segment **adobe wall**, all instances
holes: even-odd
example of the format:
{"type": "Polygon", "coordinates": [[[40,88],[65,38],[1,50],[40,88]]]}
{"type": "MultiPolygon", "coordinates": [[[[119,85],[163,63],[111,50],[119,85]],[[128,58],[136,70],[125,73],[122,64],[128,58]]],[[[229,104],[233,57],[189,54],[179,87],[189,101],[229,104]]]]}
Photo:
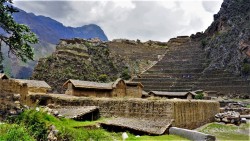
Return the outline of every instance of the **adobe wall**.
{"type": "Polygon", "coordinates": [[[128,97],[141,98],[142,96],[142,89],[138,86],[134,87],[136,86],[127,86],[126,89],[126,97],[128,97]]]}
{"type": "Polygon", "coordinates": [[[0,93],[15,94],[20,94],[21,98],[20,100],[22,101],[26,100],[26,97],[28,93],[28,89],[27,85],[21,85],[17,82],[11,79],[7,79],[3,80],[0,80],[0,93]]]}
{"type": "Polygon", "coordinates": [[[168,100],[170,99],[162,100],[154,100],[140,99],[112,98],[114,99],[108,98],[86,98],[80,97],[82,98],[75,97],[55,96],[52,94],[50,95],[30,95],[31,102],[35,102],[38,98],[44,104],[54,104],[64,106],[99,106],[101,116],[106,117],[127,117],[140,118],[144,118],[152,120],[161,120],[170,119],[168,120],[175,119],[173,126],[184,127],[189,129],[193,129],[198,127],[203,124],[208,123],[214,120],[214,115],[219,112],[219,103],[214,101],[188,100],[168,100]]]}

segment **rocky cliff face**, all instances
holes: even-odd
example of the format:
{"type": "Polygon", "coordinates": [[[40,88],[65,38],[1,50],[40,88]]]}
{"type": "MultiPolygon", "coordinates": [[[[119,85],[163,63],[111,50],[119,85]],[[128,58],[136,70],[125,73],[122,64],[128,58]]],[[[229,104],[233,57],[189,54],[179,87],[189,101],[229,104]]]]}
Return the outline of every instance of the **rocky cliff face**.
{"type": "Polygon", "coordinates": [[[211,25],[205,32],[203,36],[207,36],[202,40],[202,45],[207,53],[207,56],[211,61],[209,65],[204,71],[209,71],[217,69],[223,69],[232,72],[236,74],[246,75],[250,74],[250,21],[249,23],[250,17],[250,0],[224,0],[221,7],[220,11],[214,15],[214,21],[211,25]]]}

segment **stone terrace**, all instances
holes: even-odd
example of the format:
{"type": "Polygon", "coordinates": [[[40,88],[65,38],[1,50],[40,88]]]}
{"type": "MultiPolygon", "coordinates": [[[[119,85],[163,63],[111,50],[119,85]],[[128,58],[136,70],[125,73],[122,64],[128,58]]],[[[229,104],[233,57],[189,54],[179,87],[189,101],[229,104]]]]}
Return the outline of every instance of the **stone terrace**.
{"type": "Polygon", "coordinates": [[[221,70],[216,70],[204,73],[203,71],[209,63],[204,52],[201,47],[200,42],[190,41],[192,40],[186,40],[186,42],[181,44],[177,44],[173,46],[170,46],[169,50],[163,58],[162,60],[157,63],[147,71],[140,75],[140,78],[134,78],[133,81],[140,82],[144,85],[144,90],[148,92],[153,90],[156,91],[168,91],[179,92],[195,90],[200,89],[207,91],[216,91],[223,94],[230,95],[240,94],[243,95],[249,95],[250,91],[250,81],[245,80],[239,76],[236,76],[228,72],[221,70]]]}

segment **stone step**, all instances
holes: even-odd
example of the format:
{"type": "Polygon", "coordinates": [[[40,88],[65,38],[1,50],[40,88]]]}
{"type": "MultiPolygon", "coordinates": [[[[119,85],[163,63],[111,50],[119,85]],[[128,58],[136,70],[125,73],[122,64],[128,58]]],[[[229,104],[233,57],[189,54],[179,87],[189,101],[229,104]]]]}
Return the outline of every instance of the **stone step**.
{"type": "Polygon", "coordinates": [[[204,68],[208,65],[204,63],[202,64],[176,64],[174,65],[171,63],[168,64],[163,64],[165,65],[158,64],[154,66],[151,68],[149,69],[160,69],[158,70],[173,68],[181,68],[183,69],[188,68],[200,68],[198,67],[204,68]]]}
{"type": "Polygon", "coordinates": [[[143,78],[182,78],[186,77],[199,78],[199,77],[206,78],[212,78],[216,77],[217,78],[232,77],[238,77],[236,76],[231,76],[233,75],[229,73],[225,74],[227,73],[223,74],[210,74],[194,73],[159,73],[155,74],[149,73],[144,73],[140,75],[142,79],[143,78]]]}
{"type": "Polygon", "coordinates": [[[168,59],[170,58],[165,59],[163,58],[162,60],[157,63],[157,64],[161,64],[174,63],[178,64],[185,63],[207,63],[207,60],[203,58],[204,59],[194,59],[196,58],[188,59],[168,59]]]}
{"type": "Polygon", "coordinates": [[[250,90],[250,86],[211,86],[213,87],[208,86],[206,87],[197,87],[197,89],[201,89],[207,91],[212,91],[210,90],[217,91],[218,93],[231,94],[249,94],[250,90]]]}
{"type": "Polygon", "coordinates": [[[155,73],[153,74],[158,73],[200,73],[205,69],[201,68],[189,68],[185,69],[172,69],[158,70],[150,69],[146,72],[149,73],[155,73]]]}
{"type": "Polygon", "coordinates": [[[250,82],[242,81],[226,81],[228,82],[223,81],[219,81],[205,82],[198,82],[194,81],[188,82],[190,81],[184,82],[177,81],[169,82],[154,82],[154,83],[147,81],[149,82],[140,82],[145,86],[149,86],[153,85],[164,86],[164,87],[169,86],[195,86],[193,85],[198,86],[226,86],[230,85],[239,86],[250,86],[250,82]]]}

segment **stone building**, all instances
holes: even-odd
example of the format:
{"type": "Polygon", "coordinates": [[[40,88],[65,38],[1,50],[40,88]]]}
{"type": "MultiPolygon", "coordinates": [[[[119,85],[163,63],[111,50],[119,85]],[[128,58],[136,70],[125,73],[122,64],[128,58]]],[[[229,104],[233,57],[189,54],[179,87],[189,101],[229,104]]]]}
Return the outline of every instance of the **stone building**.
{"type": "Polygon", "coordinates": [[[193,99],[196,94],[192,92],[172,92],[156,91],[152,91],[148,93],[150,96],[165,97],[170,99],[172,98],[187,99],[193,99]]]}
{"type": "Polygon", "coordinates": [[[48,92],[51,88],[45,81],[33,80],[17,79],[13,79],[22,86],[26,86],[27,88],[27,93],[30,94],[34,93],[47,94],[48,92]]]}
{"type": "Polygon", "coordinates": [[[125,82],[121,79],[117,79],[115,82],[107,83],[100,83],[96,82],[86,81],[76,80],[70,79],[64,83],[63,87],[67,89],[65,93],[65,94],[77,96],[94,97],[125,97],[126,95],[126,86],[125,82]]]}
{"type": "Polygon", "coordinates": [[[143,85],[139,82],[130,82],[126,81],[125,84],[126,82],[126,95],[127,97],[142,98],[143,85]]]}
{"type": "Polygon", "coordinates": [[[0,79],[0,91],[1,93],[14,94],[20,94],[21,98],[20,100],[24,102],[26,101],[26,98],[28,94],[36,93],[39,94],[46,94],[51,88],[47,83],[43,81],[31,80],[13,79],[0,79]]]}

